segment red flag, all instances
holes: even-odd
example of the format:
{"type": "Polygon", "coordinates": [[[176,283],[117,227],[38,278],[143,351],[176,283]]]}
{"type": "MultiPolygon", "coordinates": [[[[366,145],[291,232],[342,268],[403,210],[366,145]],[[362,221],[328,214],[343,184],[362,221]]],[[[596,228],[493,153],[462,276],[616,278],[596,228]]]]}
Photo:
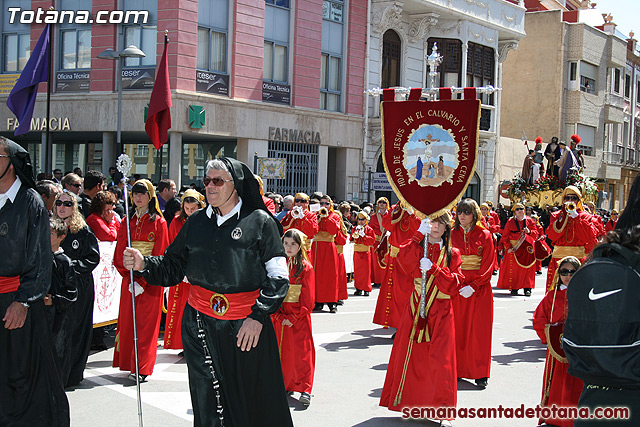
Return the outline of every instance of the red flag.
{"type": "Polygon", "coordinates": [[[145,125],[145,129],[154,146],[159,150],[168,140],[168,131],[171,127],[171,121],[170,108],[172,105],[167,58],[168,42],[168,38],[165,34],[165,41],[164,50],[158,70],[151,96],[145,125]]]}

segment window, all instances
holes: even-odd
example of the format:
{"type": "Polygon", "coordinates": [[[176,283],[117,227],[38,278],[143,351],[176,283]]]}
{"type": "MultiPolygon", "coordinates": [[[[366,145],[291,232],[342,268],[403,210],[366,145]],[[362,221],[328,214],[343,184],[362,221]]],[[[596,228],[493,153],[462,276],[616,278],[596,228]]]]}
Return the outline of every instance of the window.
{"type": "Polygon", "coordinates": [[[396,86],[400,86],[401,54],[401,42],[400,38],[396,32],[392,30],[387,30],[384,34],[383,38],[382,61],[382,65],[381,88],[388,88],[396,86]]]}
{"type": "MultiPolygon", "coordinates": [[[[428,38],[428,44],[427,55],[431,54],[434,43],[437,43],[438,52],[443,56],[443,61],[437,69],[439,75],[435,77],[436,86],[441,87],[462,86],[461,74],[462,56],[462,45],[460,40],[452,39],[428,38]]],[[[430,78],[427,73],[427,81],[425,86],[430,86],[430,78]]],[[[428,65],[427,72],[428,74],[428,65]]]]}
{"type": "Polygon", "coordinates": [[[612,82],[613,92],[617,94],[620,94],[620,88],[621,70],[618,68],[614,68],[613,73],[613,80],[612,82]]]}
{"type": "Polygon", "coordinates": [[[82,30],[61,30],[61,67],[63,70],[84,69],[89,69],[91,66],[91,29],[84,29],[82,30]]]}
{"type": "Polygon", "coordinates": [[[596,128],[591,126],[581,125],[583,124],[577,124],[577,134],[581,136],[581,141],[577,148],[582,151],[583,155],[589,156],[593,156],[594,152],[595,132],[596,128]]]}
{"type": "Polygon", "coordinates": [[[226,53],[227,39],[226,33],[219,32],[211,29],[198,27],[197,62],[197,69],[226,73],[227,65],[226,53]]]}
{"type": "Polygon", "coordinates": [[[631,86],[631,77],[629,74],[625,74],[625,78],[624,95],[625,98],[628,99],[630,98],[631,86]]]}
{"type": "Polygon", "coordinates": [[[265,3],[268,4],[285,8],[287,8],[287,10],[290,6],[289,0],[265,0],[265,3]]]}
{"type": "Polygon", "coordinates": [[[138,144],[136,148],[136,157],[147,157],[149,152],[149,149],[148,145],[144,144],[138,144]]]}
{"type": "Polygon", "coordinates": [[[336,111],[340,111],[340,90],[341,84],[340,80],[341,58],[336,57],[323,53],[321,61],[321,104],[320,108],[325,110],[336,111]]]}
{"type": "Polygon", "coordinates": [[[323,19],[329,20],[341,23],[343,22],[343,15],[344,5],[342,1],[335,1],[323,0],[323,19]]]}
{"type": "Polygon", "coordinates": [[[597,73],[597,66],[593,65],[586,62],[580,62],[580,90],[587,93],[593,94],[597,93],[596,83],[597,73]]]}
{"type": "MultiPolygon", "coordinates": [[[[467,60],[467,87],[480,87],[494,84],[495,64],[495,58],[494,49],[481,45],[470,42],[468,47],[467,60]]],[[[483,105],[493,105],[493,95],[483,94],[479,96],[483,105]]]]}
{"type": "Polygon", "coordinates": [[[287,83],[287,47],[273,42],[265,41],[264,46],[263,80],[275,82],[280,82],[287,83]]]}
{"type": "Polygon", "coordinates": [[[135,46],[144,52],[146,56],[142,58],[128,57],[124,58],[123,66],[128,67],[155,66],[156,62],[157,28],[156,26],[129,25],[124,27],[124,44],[123,49],[131,45],[135,46]]]}
{"type": "Polygon", "coordinates": [[[576,81],[577,75],[577,63],[575,62],[570,62],[569,73],[569,81],[576,81]]]}
{"type": "Polygon", "coordinates": [[[30,56],[30,33],[27,33],[21,34],[4,34],[4,40],[3,45],[5,54],[3,60],[3,72],[17,72],[23,70],[30,56]]]}
{"type": "Polygon", "coordinates": [[[637,89],[636,99],[636,103],[640,105],[640,80],[638,80],[637,82],[636,91],[637,89]]]}

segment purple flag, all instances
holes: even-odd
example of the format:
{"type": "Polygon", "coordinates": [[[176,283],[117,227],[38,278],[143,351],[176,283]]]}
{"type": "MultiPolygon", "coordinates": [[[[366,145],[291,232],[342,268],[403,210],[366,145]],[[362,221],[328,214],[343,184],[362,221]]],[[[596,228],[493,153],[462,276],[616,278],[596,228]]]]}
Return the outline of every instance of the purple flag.
{"type": "Polygon", "coordinates": [[[7,106],[14,114],[18,120],[19,124],[13,135],[20,135],[26,133],[30,130],[30,125],[37,96],[38,86],[39,82],[47,82],[49,74],[49,25],[47,25],[40,36],[36,45],[27,63],[21,73],[7,100],[7,106]]]}

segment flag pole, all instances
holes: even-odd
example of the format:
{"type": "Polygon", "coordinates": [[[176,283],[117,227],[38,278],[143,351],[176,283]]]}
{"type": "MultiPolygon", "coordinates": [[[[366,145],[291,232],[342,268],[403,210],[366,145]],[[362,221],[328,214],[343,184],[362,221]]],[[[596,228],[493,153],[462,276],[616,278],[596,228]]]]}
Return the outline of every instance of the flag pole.
{"type": "MultiPolygon", "coordinates": [[[[50,117],[51,95],[51,84],[53,72],[53,67],[52,54],[54,38],[54,24],[50,24],[49,28],[49,32],[48,69],[47,87],[46,108],[46,117],[45,162],[44,169],[45,173],[52,173],[52,148],[50,130],[50,117]]],[[[53,5],[48,10],[54,10],[53,5]]]]}

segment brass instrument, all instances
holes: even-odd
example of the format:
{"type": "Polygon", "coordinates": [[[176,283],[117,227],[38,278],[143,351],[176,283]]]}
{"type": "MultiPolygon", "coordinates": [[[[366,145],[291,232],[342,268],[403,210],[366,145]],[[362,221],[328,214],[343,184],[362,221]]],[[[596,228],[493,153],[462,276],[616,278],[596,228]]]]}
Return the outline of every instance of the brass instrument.
{"type": "Polygon", "coordinates": [[[326,218],[329,214],[329,212],[327,208],[325,207],[321,207],[318,212],[318,216],[321,218],[326,218]]]}
{"type": "Polygon", "coordinates": [[[298,206],[294,206],[291,211],[292,218],[293,217],[299,219],[305,218],[304,217],[304,211],[302,207],[298,206]]]}
{"type": "Polygon", "coordinates": [[[569,202],[565,203],[565,210],[566,210],[568,214],[570,214],[576,211],[577,207],[575,203],[573,202],[569,202]]]}

